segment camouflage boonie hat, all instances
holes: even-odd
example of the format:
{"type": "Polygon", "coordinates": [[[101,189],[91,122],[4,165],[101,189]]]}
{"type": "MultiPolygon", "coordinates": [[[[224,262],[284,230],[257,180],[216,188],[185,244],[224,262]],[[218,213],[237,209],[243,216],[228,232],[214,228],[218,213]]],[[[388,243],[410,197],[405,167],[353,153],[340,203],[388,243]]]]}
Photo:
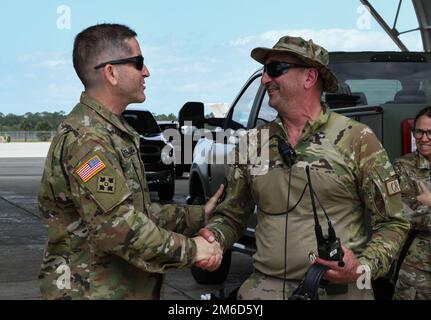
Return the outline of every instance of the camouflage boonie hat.
{"type": "Polygon", "coordinates": [[[314,44],[312,40],[306,41],[300,37],[283,36],[272,48],[273,49],[261,47],[254,48],[251,52],[251,57],[263,65],[266,59],[270,53],[287,53],[293,55],[308,66],[317,68],[324,83],[324,90],[328,92],[337,92],[338,86],[338,80],[332,71],[328,68],[329,60],[329,55],[327,50],[316,44],[314,44]]]}

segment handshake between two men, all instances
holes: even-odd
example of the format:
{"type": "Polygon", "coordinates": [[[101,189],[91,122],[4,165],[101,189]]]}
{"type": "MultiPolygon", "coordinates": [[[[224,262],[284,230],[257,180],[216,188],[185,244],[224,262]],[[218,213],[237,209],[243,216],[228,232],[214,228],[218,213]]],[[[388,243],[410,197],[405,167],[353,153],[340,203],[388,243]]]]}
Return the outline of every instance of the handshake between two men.
{"type": "MultiPolygon", "coordinates": [[[[218,269],[222,261],[223,255],[223,251],[219,243],[216,241],[214,236],[212,232],[205,228],[203,228],[199,231],[199,235],[193,238],[195,242],[197,247],[195,260],[197,267],[210,271],[214,271],[218,269]]],[[[219,200],[223,194],[224,190],[224,185],[222,184],[214,195],[209,199],[204,208],[205,214],[205,225],[207,224],[219,202],[219,200]]]]}

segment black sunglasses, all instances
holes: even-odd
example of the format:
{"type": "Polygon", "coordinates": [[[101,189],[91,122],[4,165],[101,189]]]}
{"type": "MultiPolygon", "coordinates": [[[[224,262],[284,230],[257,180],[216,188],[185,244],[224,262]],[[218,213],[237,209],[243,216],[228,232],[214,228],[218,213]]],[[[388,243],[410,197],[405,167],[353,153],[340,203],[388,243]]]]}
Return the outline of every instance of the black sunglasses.
{"type": "Polygon", "coordinates": [[[109,64],[116,65],[122,64],[126,64],[130,63],[133,64],[136,69],[140,71],[143,69],[144,63],[144,57],[141,55],[138,56],[115,60],[108,61],[97,65],[97,66],[94,67],[94,69],[104,68],[103,67],[109,64]]]}
{"type": "Polygon", "coordinates": [[[267,64],[264,64],[264,72],[266,72],[271,78],[275,78],[280,76],[283,74],[287,73],[290,68],[307,68],[311,67],[309,66],[298,64],[289,63],[280,61],[273,61],[267,64]]]}

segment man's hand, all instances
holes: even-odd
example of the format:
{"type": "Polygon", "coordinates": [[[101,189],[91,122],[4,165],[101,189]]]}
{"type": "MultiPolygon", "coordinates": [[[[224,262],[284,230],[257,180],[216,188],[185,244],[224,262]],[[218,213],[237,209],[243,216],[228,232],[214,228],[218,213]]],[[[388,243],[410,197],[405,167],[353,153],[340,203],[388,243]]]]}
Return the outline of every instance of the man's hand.
{"type": "Polygon", "coordinates": [[[354,253],[349,249],[342,245],[342,247],[344,254],[343,260],[345,264],[344,267],[339,267],[337,261],[332,261],[324,260],[318,257],[315,262],[325,266],[329,267],[329,270],[324,274],[323,278],[333,283],[346,284],[350,283],[355,282],[362,273],[358,273],[358,268],[360,264],[354,253]]]}
{"type": "Polygon", "coordinates": [[[213,196],[209,199],[204,208],[205,214],[205,220],[204,224],[206,225],[211,217],[218,203],[219,199],[223,194],[224,190],[224,186],[222,183],[219,188],[213,196]]]}
{"type": "MultiPolygon", "coordinates": [[[[196,262],[196,266],[202,269],[207,270],[212,272],[213,271],[217,270],[220,266],[222,261],[222,256],[221,258],[217,256],[213,256],[208,259],[199,261],[196,262]]],[[[213,234],[211,231],[205,228],[203,228],[199,230],[199,235],[205,239],[209,242],[213,242],[217,243],[213,234]]]]}
{"type": "Polygon", "coordinates": [[[212,243],[215,239],[213,232],[206,228],[201,228],[198,233],[199,235],[200,236],[207,240],[208,242],[212,243]]]}
{"type": "Polygon", "coordinates": [[[211,261],[212,264],[216,264],[220,265],[222,259],[223,253],[218,243],[218,242],[215,241],[211,243],[207,241],[202,237],[198,236],[193,238],[196,244],[197,249],[196,253],[196,257],[195,261],[197,262],[202,261],[211,261]]]}
{"type": "Polygon", "coordinates": [[[423,181],[420,181],[420,186],[422,193],[416,197],[417,200],[423,204],[429,206],[431,206],[431,193],[423,181]]]}

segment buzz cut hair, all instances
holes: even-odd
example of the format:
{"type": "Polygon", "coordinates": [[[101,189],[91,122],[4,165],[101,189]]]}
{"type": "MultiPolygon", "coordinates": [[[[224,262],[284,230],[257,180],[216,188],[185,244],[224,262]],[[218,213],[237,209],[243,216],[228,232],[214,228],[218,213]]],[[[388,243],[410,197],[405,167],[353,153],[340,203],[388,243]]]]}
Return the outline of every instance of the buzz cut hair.
{"type": "Polygon", "coordinates": [[[136,32],[127,26],[119,24],[112,24],[104,23],[91,26],[80,32],[76,37],[74,41],[73,56],[73,66],[79,78],[86,89],[93,87],[97,84],[98,79],[97,72],[94,68],[98,63],[102,63],[101,59],[111,60],[125,57],[120,55],[129,55],[132,51],[126,41],[137,36],[136,32]]]}

